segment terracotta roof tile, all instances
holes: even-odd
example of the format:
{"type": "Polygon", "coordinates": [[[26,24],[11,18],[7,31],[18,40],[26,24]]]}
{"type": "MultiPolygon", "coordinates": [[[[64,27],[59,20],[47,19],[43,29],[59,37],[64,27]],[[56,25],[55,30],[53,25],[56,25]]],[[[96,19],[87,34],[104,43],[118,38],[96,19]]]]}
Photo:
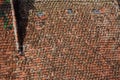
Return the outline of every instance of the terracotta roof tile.
{"type": "Polygon", "coordinates": [[[16,51],[14,30],[7,30],[3,28],[3,20],[0,20],[1,24],[0,31],[1,36],[0,39],[0,54],[1,52],[0,61],[0,73],[1,71],[0,79],[3,80],[9,79],[16,80],[50,80],[54,79],[59,80],[94,80],[92,79],[99,80],[115,80],[119,79],[120,69],[119,71],[120,65],[120,60],[119,56],[120,50],[119,41],[120,43],[119,34],[119,27],[117,17],[118,15],[117,8],[111,0],[100,0],[94,3],[93,0],[89,1],[90,0],[68,1],[49,1],[27,2],[30,4],[27,4],[21,0],[23,4],[19,4],[20,10],[19,14],[22,14],[16,19],[22,19],[18,21],[18,29],[21,43],[25,56],[20,56],[16,51]],[[37,16],[37,12],[41,10],[45,13],[45,19],[41,19],[37,16]],[[92,13],[92,9],[98,9],[103,12],[99,14],[92,13]],[[65,13],[67,9],[72,9],[72,14],[65,13]],[[45,24],[41,24],[42,21],[45,24]]]}

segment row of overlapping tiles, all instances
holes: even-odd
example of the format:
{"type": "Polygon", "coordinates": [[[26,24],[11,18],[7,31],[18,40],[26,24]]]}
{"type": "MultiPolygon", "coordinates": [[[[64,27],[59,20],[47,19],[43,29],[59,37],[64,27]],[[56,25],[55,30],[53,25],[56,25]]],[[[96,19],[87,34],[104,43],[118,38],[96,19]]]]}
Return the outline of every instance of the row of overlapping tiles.
{"type": "MultiPolygon", "coordinates": [[[[78,3],[73,4],[70,2],[36,2],[37,3],[33,3],[33,4],[36,9],[32,8],[28,11],[29,13],[28,20],[28,24],[26,28],[26,34],[24,42],[25,51],[26,57],[21,60],[20,59],[19,57],[13,56],[8,56],[12,54],[14,54],[9,51],[13,49],[6,48],[8,47],[12,47],[11,45],[15,46],[14,37],[14,33],[13,29],[11,30],[3,28],[3,22],[1,25],[0,30],[1,38],[0,36],[1,43],[0,43],[2,47],[0,50],[4,52],[8,53],[8,55],[3,54],[0,58],[2,60],[0,63],[2,65],[1,68],[2,77],[0,77],[3,80],[7,77],[10,79],[10,76],[12,76],[11,79],[25,80],[29,79],[38,80],[42,79],[44,80],[49,79],[49,80],[53,79],[60,80],[58,79],[65,80],[74,80],[74,79],[78,80],[82,79],[86,80],[91,79],[117,79],[117,75],[116,74],[120,72],[115,70],[119,69],[118,68],[117,60],[114,64],[112,60],[119,59],[118,55],[119,49],[120,48],[114,49],[119,42],[118,34],[119,32],[118,25],[117,27],[115,22],[116,16],[116,8],[114,12],[113,10],[113,16],[108,19],[112,21],[110,25],[108,21],[109,25],[105,24],[105,22],[98,24],[100,22],[96,22],[94,21],[98,21],[97,16],[98,18],[100,14],[104,20],[108,20],[103,16],[106,12],[107,11],[111,10],[109,13],[108,11],[108,17],[111,13],[112,9],[111,6],[114,8],[112,4],[108,2],[106,4],[106,2],[102,4],[99,3],[99,6],[106,6],[102,8],[96,8],[98,5],[94,5],[93,8],[91,3],[78,3]],[[111,72],[111,68],[115,69],[113,70],[115,71],[111,72]],[[111,76],[115,75],[115,77],[111,76]],[[8,51],[5,50],[7,49],[8,51]],[[111,54],[114,53],[116,54],[111,54]],[[111,58],[112,55],[112,59],[111,58]]],[[[23,16],[23,18],[27,18],[24,15],[23,16]]],[[[21,4],[25,7],[26,5],[21,4]]],[[[20,10],[23,11],[25,10],[20,10]]]]}

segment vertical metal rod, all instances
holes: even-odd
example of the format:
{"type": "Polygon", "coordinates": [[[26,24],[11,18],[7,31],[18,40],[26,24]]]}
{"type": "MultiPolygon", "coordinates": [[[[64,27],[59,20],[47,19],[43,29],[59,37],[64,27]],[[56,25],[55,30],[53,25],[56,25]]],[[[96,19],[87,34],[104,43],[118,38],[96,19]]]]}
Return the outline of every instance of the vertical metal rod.
{"type": "Polygon", "coordinates": [[[11,7],[12,11],[13,23],[14,32],[16,44],[16,48],[19,52],[19,44],[18,39],[17,28],[17,24],[16,20],[14,7],[13,4],[13,0],[10,0],[11,7]]]}

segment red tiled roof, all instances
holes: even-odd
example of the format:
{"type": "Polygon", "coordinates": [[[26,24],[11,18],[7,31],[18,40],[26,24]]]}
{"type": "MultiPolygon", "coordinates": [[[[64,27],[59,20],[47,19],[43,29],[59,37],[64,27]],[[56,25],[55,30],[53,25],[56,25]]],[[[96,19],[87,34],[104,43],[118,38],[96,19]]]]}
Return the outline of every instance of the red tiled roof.
{"type": "MultiPolygon", "coordinates": [[[[42,1],[40,2],[30,2],[30,6],[34,6],[34,8],[29,8],[29,5],[25,4],[20,4],[24,7],[21,7],[21,14],[20,18],[22,22],[18,26],[25,28],[26,30],[23,39],[24,40],[23,44],[24,56],[20,56],[15,52],[9,52],[8,55],[4,55],[0,58],[1,70],[2,75],[0,75],[0,79],[5,80],[3,79],[22,80],[54,80],[52,79],[59,80],[119,80],[120,69],[120,47],[120,41],[119,36],[120,32],[118,22],[119,24],[119,20],[117,20],[118,14],[116,6],[111,2],[94,3],[90,2],[86,3],[73,1],[69,2],[65,2],[61,1],[57,2],[47,1],[46,2],[42,1]],[[42,10],[45,14],[46,18],[42,20],[37,17],[37,12],[42,10]],[[93,8],[94,9],[98,9],[103,12],[99,14],[97,14],[92,13],[93,8]],[[65,10],[72,9],[72,14],[67,14],[65,10]],[[27,25],[26,28],[24,26],[25,21],[27,21],[27,25]],[[29,15],[25,16],[24,15],[28,14],[29,12],[29,15]],[[44,21],[44,24],[40,23],[44,21]],[[10,57],[6,60],[4,60],[8,57],[10,57]],[[25,14],[21,15],[23,14],[22,13],[27,13],[25,14]],[[25,19],[23,18],[21,17],[25,17],[25,19]]],[[[9,31],[12,36],[6,36],[10,38],[4,40],[3,42],[9,39],[13,36],[13,30],[9,31]]],[[[9,41],[13,40],[14,45],[10,41],[11,45],[15,46],[14,38],[9,41]]],[[[4,28],[0,28],[1,31],[5,32],[4,28]]],[[[5,49],[4,45],[2,44],[4,49],[5,49]]],[[[5,36],[5,34],[3,35],[0,36],[5,36]]],[[[7,32],[6,35],[9,34],[7,32]]],[[[112,0],[107,0],[110,1],[112,0]]],[[[9,44],[4,44],[7,45],[9,44]]]]}

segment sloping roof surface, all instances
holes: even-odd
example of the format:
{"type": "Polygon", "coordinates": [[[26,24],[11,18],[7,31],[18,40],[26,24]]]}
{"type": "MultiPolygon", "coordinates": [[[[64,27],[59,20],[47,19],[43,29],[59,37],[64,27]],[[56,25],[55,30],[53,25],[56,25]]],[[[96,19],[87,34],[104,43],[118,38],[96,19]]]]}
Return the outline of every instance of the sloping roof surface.
{"type": "MultiPolygon", "coordinates": [[[[1,70],[6,70],[8,71],[3,71],[1,75],[1,80],[7,80],[5,79],[12,80],[119,80],[120,78],[119,73],[120,75],[120,24],[119,26],[120,21],[118,18],[119,14],[118,13],[118,9],[112,0],[109,0],[105,2],[103,1],[94,2],[94,1],[90,2],[72,1],[36,1],[28,0],[28,2],[20,1],[19,9],[20,7],[19,14],[18,29],[19,35],[21,31],[22,33],[18,36],[22,36],[21,43],[23,46],[24,56],[20,56],[15,52],[11,53],[12,55],[9,59],[5,60],[11,67],[1,67],[1,70]],[[93,9],[99,11],[99,13],[94,13],[93,9]],[[70,9],[70,14],[69,12],[70,9]]],[[[1,63],[1,66],[4,66],[2,65],[6,63],[1,63]]]]}

